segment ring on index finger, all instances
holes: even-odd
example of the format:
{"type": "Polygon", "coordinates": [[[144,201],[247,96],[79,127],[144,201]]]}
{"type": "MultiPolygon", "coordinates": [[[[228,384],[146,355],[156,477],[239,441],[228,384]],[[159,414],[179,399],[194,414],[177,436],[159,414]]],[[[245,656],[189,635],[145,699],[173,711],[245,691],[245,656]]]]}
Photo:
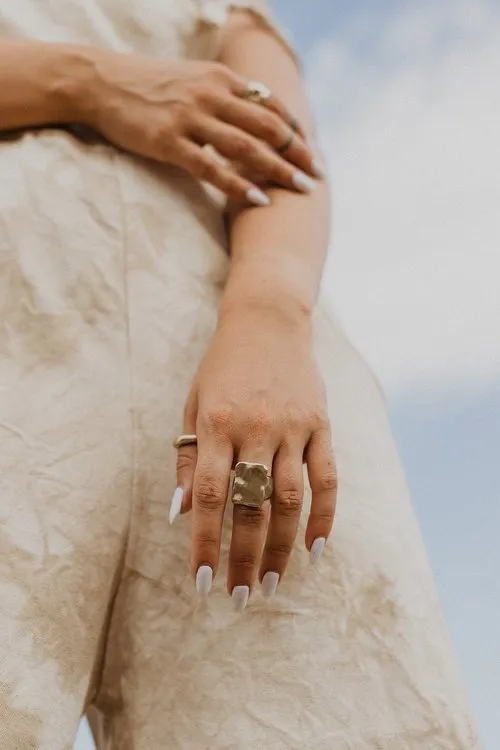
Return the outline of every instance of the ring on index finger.
{"type": "Polygon", "coordinates": [[[241,461],[236,464],[232,480],[230,494],[233,505],[242,505],[248,507],[257,509],[261,508],[265,501],[270,499],[273,491],[273,480],[269,469],[265,464],[241,461]]]}

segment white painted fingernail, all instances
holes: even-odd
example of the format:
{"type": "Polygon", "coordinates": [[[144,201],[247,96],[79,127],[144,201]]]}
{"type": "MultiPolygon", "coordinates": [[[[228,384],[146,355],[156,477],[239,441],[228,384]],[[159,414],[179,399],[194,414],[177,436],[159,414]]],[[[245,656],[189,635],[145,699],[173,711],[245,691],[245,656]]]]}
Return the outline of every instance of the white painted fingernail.
{"type": "Polygon", "coordinates": [[[210,591],[212,586],[213,576],[213,572],[211,567],[207,565],[203,565],[198,568],[196,579],[196,589],[199,596],[203,598],[207,597],[210,591]]]}
{"type": "Polygon", "coordinates": [[[292,180],[295,187],[299,190],[303,192],[310,193],[316,190],[316,182],[304,173],[300,171],[296,171],[293,176],[292,180]]]}
{"type": "Polygon", "coordinates": [[[309,560],[311,565],[315,565],[317,563],[321,556],[325,547],[326,539],[321,537],[315,539],[311,547],[309,556],[309,560]]]}
{"type": "Polygon", "coordinates": [[[249,202],[259,206],[269,206],[271,201],[269,197],[262,191],[257,188],[253,187],[248,190],[246,195],[249,202]]]}
{"type": "Polygon", "coordinates": [[[279,579],[279,575],[277,572],[267,571],[262,580],[261,589],[264,598],[269,599],[274,596],[278,585],[279,579]]]}
{"type": "Polygon", "coordinates": [[[249,587],[245,585],[234,586],[231,597],[233,602],[234,608],[236,612],[242,612],[245,608],[247,604],[249,596],[249,587]]]}
{"type": "Polygon", "coordinates": [[[320,178],[324,178],[326,173],[325,169],[323,165],[320,160],[315,158],[312,162],[312,169],[316,176],[320,178]]]}
{"type": "Polygon", "coordinates": [[[182,487],[177,487],[173,495],[170,506],[169,519],[170,524],[172,525],[180,513],[183,497],[184,491],[182,487]]]}

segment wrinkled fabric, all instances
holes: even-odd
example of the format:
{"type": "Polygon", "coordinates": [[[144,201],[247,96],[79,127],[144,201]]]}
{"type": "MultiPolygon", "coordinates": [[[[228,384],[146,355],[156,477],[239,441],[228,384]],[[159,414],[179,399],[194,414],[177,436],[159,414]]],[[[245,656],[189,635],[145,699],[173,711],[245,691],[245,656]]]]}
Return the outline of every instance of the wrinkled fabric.
{"type": "MultiPolygon", "coordinates": [[[[303,543],[305,514],[290,566],[274,600],[267,604],[256,590],[243,616],[233,613],[226,590],[224,563],[207,602],[198,602],[189,570],[189,516],[168,525],[168,504],[175,487],[175,454],[170,443],[182,426],[182,410],[196,367],[214,329],[218,303],[229,269],[221,206],[195,181],[177,169],[152,166],[103,144],[89,145],[62,131],[45,130],[0,144],[0,750],[70,750],[81,713],[88,709],[99,750],[299,750],[478,750],[479,743],[388,424],[380,391],[367,366],[345,338],[337,322],[319,307],[316,316],[317,354],[326,383],[340,483],[336,529],[319,565],[311,570],[303,543]]],[[[29,36],[51,41],[81,42],[160,57],[211,57],[217,52],[218,34],[231,2],[183,0],[54,0],[48,2],[0,0],[0,37],[29,36]]],[[[261,1],[254,7],[268,29],[271,22],[261,1]]],[[[225,526],[223,560],[227,560],[230,520],[225,526]]]]}

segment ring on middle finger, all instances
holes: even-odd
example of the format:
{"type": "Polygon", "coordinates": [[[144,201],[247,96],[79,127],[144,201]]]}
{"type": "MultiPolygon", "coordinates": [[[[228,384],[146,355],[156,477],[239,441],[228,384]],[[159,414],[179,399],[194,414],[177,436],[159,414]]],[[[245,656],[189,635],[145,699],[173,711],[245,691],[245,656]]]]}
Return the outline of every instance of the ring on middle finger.
{"type": "Polygon", "coordinates": [[[271,97],[271,91],[265,84],[259,81],[248,81],[245,89],[242,95],[242,98],[257,104],[262,104],[271,97]]]}
{"type": "Polygon", "coordinates": [[[269,469],[265,464],[241,461],[236,464],[234,474],[231,486],[231,500],[234,505],[240,505],[257,509],[261,508],[265,501],[271,498],[273,490],[273,480],[269,469]]]}

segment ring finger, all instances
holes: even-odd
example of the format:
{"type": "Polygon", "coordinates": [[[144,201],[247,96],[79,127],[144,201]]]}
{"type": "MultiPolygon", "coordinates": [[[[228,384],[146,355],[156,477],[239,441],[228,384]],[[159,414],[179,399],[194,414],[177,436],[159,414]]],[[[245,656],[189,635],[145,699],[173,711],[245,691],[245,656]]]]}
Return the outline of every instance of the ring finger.
{"type": "MultiPolygon", "coordinates": [[[[228,581],[228,592],[231,596],[236,611],[242,611],[246,605],[258,573],[269,517],[269,502],[265,501],[260,507],[233,504],[233,524],[229,558],[228,581]]],[[[264,464],[271,471],[274,450],[248,446],[239,452],[238,461],[245,461],[264,464]]]]}
{"type": "Polygon", "coordinates": [[[261,581],[263,594],[267,599],[273,595],[280,580],[286,569],[298,530],[303,502],[304,484],[302,463],[303,459],[303,444],[299,441],[293,444],[283,444],[276,455],[273,469],[274,488],[269,526],[261,564],[259,577],[261,581]]]}
{"type": "Polygon", "coordinates": [[[295,134],[289,146],[284,153],[286,160],[314,176],[320,176],[319,166],[316,164],[314,155],[299,132],[292,118],[284,121],[278,115],[262,106],[249,102],[241,101],[232,96],[221,103],[216,113],[223,121],[263,140],[274,149],[278,149],[284,145],[295,130],[295,134]]]}
{"type": "Polygon", "coordinates": [[[264,177],[271,182],[306,193],[312,193],[316,187],[316,182],[303,172],[292,165],[281,156],[270,149],[265,143],[233,126],[206,118],[199,123],[193,136],[204,144],[211,144],[223,156],[233,161],[243,164],[264,177]]]}

